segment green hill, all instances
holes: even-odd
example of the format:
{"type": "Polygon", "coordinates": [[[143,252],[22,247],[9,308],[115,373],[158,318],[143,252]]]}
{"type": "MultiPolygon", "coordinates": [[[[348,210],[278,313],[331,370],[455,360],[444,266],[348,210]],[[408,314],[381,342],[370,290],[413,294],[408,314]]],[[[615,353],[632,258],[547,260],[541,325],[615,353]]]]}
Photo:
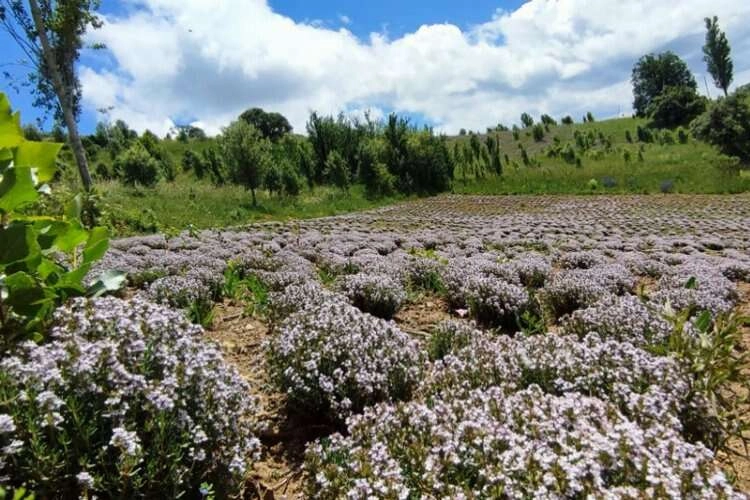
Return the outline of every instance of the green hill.
{"type": "MultiPolygon", "coordinates": [[[[474,168],[457,167],[454,190],[457,193],[506,194],[546,193],[657,193],[666,191],[692,193],[732,193],[750,190],[750,176],[732,167],[732,162],[710,146],[689,137],[685,143],[680,142],[677,131],[653,130],[653,142],[639,142],[636,131],[639,126],[645,128],[648,120],[635,118],[620,118],[595,122],[549,126],[541,141],[534,140],[531,128],[520,130],[516,141],[511,130],[490,133],[498,139],[503,160],[503,175],[477,175],[474,168]],[[575,153],[575,159],[548,155],[551,149],[564,150],[568,144],[575,153]],[[584,136],[584,147],[576,140],[576,136],[584,136]],[[530,160],[524,165],[522,147],[530,160]],[[625,137],[629,131],[631,142],[625,137]]],[[[448,140],[461,144],[470,140],[470,136],[456,136],[448,140]]],[[[487,134],[482,134],[478,137],[484,142],[487,134]]]]}

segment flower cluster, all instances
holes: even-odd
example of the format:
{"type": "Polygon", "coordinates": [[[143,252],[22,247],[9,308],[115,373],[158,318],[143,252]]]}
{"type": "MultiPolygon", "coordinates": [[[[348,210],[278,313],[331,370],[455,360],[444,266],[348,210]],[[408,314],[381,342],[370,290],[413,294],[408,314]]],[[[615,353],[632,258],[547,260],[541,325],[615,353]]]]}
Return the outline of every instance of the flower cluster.
{"type": "Polygon", "coordinates": [[[519,315],[530,307],[529,293],[521,286],[512,284],[493,275],[471,275],[466,278],[463,290],[472,316],[480,323],[496,327],[514,328],[519,315]]]}
{"type": "Polygon", "coordinates": [[[638,346],[663,345],[669,337],[671,330],[670,324],[662,318],[654,308],[645,303],[637,297],[631,295],[617,296],[609,295],[588,307],[574,311],[571,315],[564,317],[561,323],[562,332],[576,335],[581,338],[591,332],[595,332],[604,338],[627,342],[638,346]]]}
{"type": "Polygon", "coordinates": [[[394,324],[374,317],[346,304],[327,302],[320,306],[301,310],[287,318],[266,344],[267,358],[272,377],[281,390],[286,392],[292,407],[323,418],[342,421],[351,414],[361,411],[364,407],[380,401],[393,401],[409,398],[420,376],[424,357],[413,340],[394,324]]]}
{"type": "Polygon", "coordinates": [[[253,459],[258,457],[260,442],[253,436],[259,426],[257,405],[238,373],[225,363],[218,348],[201,340],[202,329],[187,322],[181,314],[137,297],[129,301],[110,298],[89,300],[77,299],[57,312],[50,342],[40,345],[25,343],[0,363],[0,436],[1,441],[9,443],[0,450],[1,475],[9,476],[16,487],[24,484],[43,496],[76,497],[83,487],[91,494],[109,496],[128,491],[137,496],[195,495],[201,483],[207,480],[228,493],[253,459]]]}
{"type": "Polygon", "coordinates": [[[635,281],[631,273],[624,266],[617,264],[605,264],[586,269],[578,269],[564,270],[554,275],[549,282],[542,290],[540,297],[544,303],[557,318],[570,313],[582,307],[588,306],[608,295],[625,293],[634,287],[635,281]]]}
{"type": "Polygon", "coordinates": [[[401,283],[386,275],[358,273],[353,275],[345,276],[340,279],[339,288],[343,294],[347,296],[351,303],[363,311],[385,319],[391,319],[406,301],[406,294],[401,283]]]}
{"type": "Polygon", "coordinates": [[[347,437],[336,435],[310,446],[307,453],[308,491],[311,498],[566,498],[743,498],[732,490],[723,474],[714,470],[712,454],[704,447],[687,443],[671,429],[656,423],[646,431],[602,400],[574,393],[557,396],[543,393],[537,386],[508,395],[496,387],[472,392],[465,399],[439,400],[430,406],[418,401],[396,405],[379,405],[349,420],[347,437]]]}

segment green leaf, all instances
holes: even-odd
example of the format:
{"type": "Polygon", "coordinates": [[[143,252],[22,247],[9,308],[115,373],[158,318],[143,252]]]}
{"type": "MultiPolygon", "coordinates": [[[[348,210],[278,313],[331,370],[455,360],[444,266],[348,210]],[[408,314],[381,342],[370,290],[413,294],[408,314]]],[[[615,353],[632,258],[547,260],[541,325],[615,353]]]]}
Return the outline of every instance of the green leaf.
{"type": "Polygon", "coordinates": [[[83,263],[90,263],[99,260],[107,251],[109,244],[109,235],[108,230],[104,227],[95,227],[89,232],[89,236],[83,251],[83,263]]]}
{"type": "Polygon", "coordinates": [[[5,94],[0,93],[0,147],[5,148],[12,148],[17,146],[24,141],[23,133],[20,122],[20,114],[11,112],[10,102],[5,94]]]}
{"type": "Polygon", "coordinates": [[[56,290],[64,292],[64,295],[70,296],[79,295],[86,293],[86,288],[83,284],[83,280],[90,269],[91,265],[89,264],[85,264],[73,270],[61,275],[59,280],[55,283],[54,287],[56,290]]]}
{"type": "Polygon", "coordinates": [[[71,200],[66,204],[65,209],[65,217],[72,220],[79,220],[81,215],[82,207],[82,197],[79,193],[71,200]]]}
{"type": "Polygon", "coordinates": [[[697,281],[696,277],[692,276],[691,276],[684,285],[686,289],[696,289],[697,287],[697,281]]]}
{"type": "Polygon", "coordinates": [[[39,223],[46,228],[40,231],[40,244],[42,248],[48,249],[53,248],[65,253],[70,254],[80,245],[87,241],[88,237],[88,232],[78,222],[56,221],[45,221],[39,223]]]}
{"type": "Polygon", "coordinates": [[[22,262],[27,262],[31,268],[41,259],[41,250],[36,238],[36,233],[30,225],[15,222],[4,228],[0,227],[0,239],[3,243],[0,247],[0,267],[6,267],[10,265],[22,262]]]}
{"type": "Polygon", "coordinates": [[[42,285],[36,281],[33,277],[24,272],[17,272],[5,278],[5,286],[8,291],[8,296],[5,300],[6,304],[14,309],[15,312],[22,315],[33,316],[37,314],[52,298],[42,285]]]}
{"type": "Polygon", "coordinates": [[[5,170],[13,160],[13,151],[8,148],[0,148],[0,176],[5,170]]]}
{"type": "Polygon", "coordinates": [[[36,200],[38,196],[33,178],[31,169],[27,168],[14,168],[5,169],[0,182],[0,213],[8,213],[13,211],[24,204],[36,200]]]}
{"type": "Polygon", "coordinates": [[[94,284],[89,287],[86,294],[93,297],[97,297],[107,292],[116,291],[122,287],[126,279],[126,274],[120,271],[113,270],[109,270],[102,273],[94,284]]]}
{"type": "Polygon", "coordinates": [[[706,332],[710,329],[712,319],[711,315],[709,311],[703,311],[696,319],[694,323],[697,329],[701,332],[706,332]]]}
{"type": "Polygon", "coordinates": [[[38,182],[46,182],[52,180],[57,170],[57,168],[55,160],[63,144],[47,142],[24,141],[16,147],[14,164],[18,167],[34,167],[38,182]]]}

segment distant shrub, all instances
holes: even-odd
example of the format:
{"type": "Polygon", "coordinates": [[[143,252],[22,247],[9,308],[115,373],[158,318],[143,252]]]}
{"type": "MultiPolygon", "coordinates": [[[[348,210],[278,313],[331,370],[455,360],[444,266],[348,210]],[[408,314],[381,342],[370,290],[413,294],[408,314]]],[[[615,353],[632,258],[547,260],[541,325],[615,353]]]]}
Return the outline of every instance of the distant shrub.
{"type": "Polygon", "coordinates": [[[680,127],[677,131],[677,135],[678,141],[681,144],[687,144],[689,140],[689,136],[687,132],[684,128],[680,127]]]}
{"type": "Polygon", "coordinates": [[[587,122],[592,123],[595,121],[593,114],[589,111],[586,115],[587,122]]]}
{"type": "Polygon", "coordinates": [[[534,123],[534,119],[529,114],[524,112],[525,113],[522,113],[520,118],[522,126],[525,128],[527,128],[531,127],[534,123]]]}
{"type": "Polygon", "coordinates": [[[181,162],[182,168],[184,172],[189,172],[191,171],[195,173],[197,177],[201,178],[204,173],[204,169],[202,164],[201,166],[202,161],[200,156],[191,150],[187,150],[183,155],[181,162]]]}
{"type": "Polygon", "coordinates": [[[114,170],[121,175],[123,182],[127,185],[139,185],[147,187],[152,187],[159,181],[160,167],[159,162],[151,156],[141,143],[136,142],[126,150],[115,158],[114,165],[114,170]]]}
{"type": "Polygon", "coordinates": [[[629,150],[625,149],[624,151],[623,149],[622,155],[623,161],[626,163],[630,163],[632,156],[629,150]]]}
{"type": "Polygon", "coordinates": [[[574,123],[574,121],[573,119],[569,114],[561,119],[561,123],[565,125],[570,125],[574,123]]]}
{"type": "Polygon", "coordinates": [[[282,174],[280,166],[276,164],[271,165],[265,170],[263,180],[263,185],[271,195],[275,193],[281,196],[282,188],[282,174]]]}
{"type": "Polygon", "coordinates": [[[390,173],[386,164],[387,158],[387,147],[384,141],[379,139],[373,139],[364,142],[361,146],[359,157],[359,177],[363,184],[368,195],[372,197],[388,196],[394,191],[396,178],[390,173]]]}
{"type": "Polygon", "coordinates": [[[409,398],[420,377],[424,358],[415,342],[392,323],[368,315],[347,304],[327,302],[317,308],[305,309],[293,314],[282,323],[278,331],[265,346],[272,379],[282,392],[287,393],[290,407],[309,416],[342,422],[353,413],[361,412],[363,408],[380,401],[395,401],[409,398]]]}
{"type": "Polygon", "coordinates": [[[626,130],[625,133],[625,138],[628,143],[632,143],[633,141],[633,139],[630,130],[626,130]]]}
{"type": "Polygon", "coordinates": [[[744,162],[750,161],[750,108],[744,96],[734,93],[728,97],[722,98],[710,105],[707,111],[695,119],[690,126],[691,132],[694,137],[716,147],[724,154],[740,158],[744,162]]]}
{"type": "Polygon", "coordinates": [[[597,190],[599,186],[599,182],[595,179],[591,179],[587,182],[587,186],[589,190],[593,191],[597,190]]]}
{"type": "Polygon", "coordinates": [[[513,125],[512,134],[513,139],[514,141],[518,141],[520,139],[520,135],[518,127],[515,125],[513,125]]]}
{"type": "Polygon", "coordinates": [[[671,145],[675,144],[675,140],[674,136],[670,130],[663,130],[658,136],[659,143],[662,145],[671,145]]]}
{"type": "Polygon", "coordinates": [[[639,142],[645,143],[649,143],[653,142],[653,135],[650,129],[647,128],[640,125],[638,125],[636,129],[636,134],[639,142]]]}
{"type": "Polygon", "coordinates": [[[699,95],[694,88],[686,86],[680,87],[668,87],[653,99],[646,109],[646,113],[651,120],[651,125],[658,128],[672,128],[681,125],[685,125],[706,110],[706,98],[699,95]]]}
{"type": "Polygon", "coordinates": [[[533,139],[537,142],[541,142],[544,139],[545,131],[544,127],[540,124],[537,124],[533,126],[532,131],[532,135],[533,139]]]}
{"type": "Polygon", "coordinates": [[[287,196],[291,196],[293,197],[298,196],[303,186],[304,179],[300,176],[292,165],[287,163],[281,171],[281,180],[282,192],[287,196]]]}

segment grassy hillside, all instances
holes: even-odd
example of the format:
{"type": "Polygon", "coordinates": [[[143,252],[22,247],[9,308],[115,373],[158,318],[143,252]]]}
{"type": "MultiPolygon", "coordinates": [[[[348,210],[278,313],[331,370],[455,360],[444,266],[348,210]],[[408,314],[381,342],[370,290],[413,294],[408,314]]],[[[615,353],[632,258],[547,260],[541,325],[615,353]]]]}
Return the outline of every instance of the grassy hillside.
{"type": "MultiPolygon", "coordinates": [[[[503,162],[503,175],[479,178],[457,169],[454,189],[458,193],[505,194],[574,193],[602,192],[621,193],[655,193],[666,191],[693,193],[732,193],[750,190],[750,177],[736,170],[725,168],[727,160],[713,148],[690,137],[685,145],[679,142],[676,131],[670,132],[675,143],[637,142],[636,127],[647,125],[647,119],[621,118],[589,123],[550,126],[542,141],[535,141],[529,129],[520,130],[518,140],[514,139],[511,131],[493,133],[499,140],[502,153],[508,155],[510,162],[503,162]],[[595,144],[585,152],[575,149],[581,164],[571,163],[559,157],[549,157],[544,153],[555,144],[576,146],[575,133],[586,135],[592,133],[596,138],[595,144]],[[524,166],[520,146],[525,148],[531,164],[524,166]],[[610,142],[610,147],[600,140],[602,136],[610,142]],[[630,132],[632,142],[627,142],[626,131],[630,132]]],[[[470,140],[468,135],[450,139],[459,142],[470,140]]],[[[481,135],[482,142],[486,134],[481,135]]]]}

